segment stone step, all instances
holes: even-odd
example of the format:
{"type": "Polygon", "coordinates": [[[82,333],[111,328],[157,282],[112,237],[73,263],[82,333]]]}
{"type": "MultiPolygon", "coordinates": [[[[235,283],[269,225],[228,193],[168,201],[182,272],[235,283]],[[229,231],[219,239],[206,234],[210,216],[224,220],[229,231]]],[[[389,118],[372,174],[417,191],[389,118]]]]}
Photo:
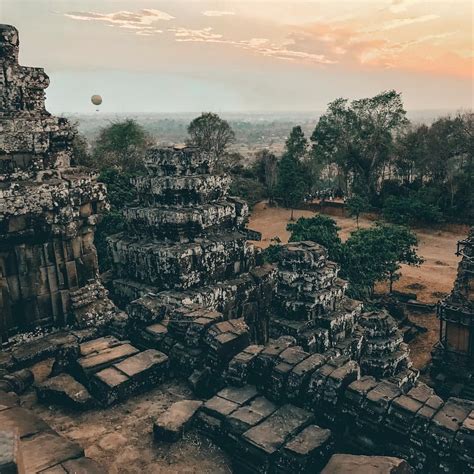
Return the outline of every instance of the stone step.
{"type": "Polygon", "coordinates": [[[100,403],[106,406],[129,397],[131,395],[143,391],[156,385],[162,382],[168,374],[169,368],[169,361],[168,356],[163,353],[153,349],[149,349],[142,352],[137,353],[116,363],[111,364],[107,367],[92,374],[89,382],[90,390],[93,396],[98,399],[100,403]]]}
{"type": "Polygon", "coordinates": [[[154,421],[153,429],[154,439],[160,441],[174,442],[181,438],[184,433],[190,426],[198,409],[202,406],[202,401],[196,400],[183,400],[175,403],[154,421]]]}

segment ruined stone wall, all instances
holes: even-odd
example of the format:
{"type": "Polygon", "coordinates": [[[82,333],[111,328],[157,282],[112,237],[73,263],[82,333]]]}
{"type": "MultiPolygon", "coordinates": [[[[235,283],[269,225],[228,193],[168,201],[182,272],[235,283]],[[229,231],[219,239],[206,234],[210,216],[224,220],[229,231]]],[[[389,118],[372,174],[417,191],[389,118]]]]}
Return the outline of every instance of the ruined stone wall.
{"type": "Polygon", "coordinates": [[[52,116],[46,111],[44,101],[49,79],[41,68],[24,67],[18,64],[19,37],[17,29],[8,25],[0,25],[0,310],[0,340],[15,332],[31,330],[39,326],[57,326],[75,322],[74,312],[81,305],[71,303],[71,293],[84,287],[98,276],[97,256],[93,241],[97,215],[106,205],[106,189],[86,170],[71,167],[72,145],[74,131],[66,119],[52,116]]]}

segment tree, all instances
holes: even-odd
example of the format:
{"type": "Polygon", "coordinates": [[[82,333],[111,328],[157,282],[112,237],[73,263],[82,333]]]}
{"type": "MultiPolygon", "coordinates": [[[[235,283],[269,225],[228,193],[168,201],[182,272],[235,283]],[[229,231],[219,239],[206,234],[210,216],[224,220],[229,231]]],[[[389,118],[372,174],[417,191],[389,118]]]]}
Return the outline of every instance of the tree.
{"type": "Polygon", "coordinates": [[[308,142],[301,127],[302,126],[295,126],[292,130],[289,137],[286,141],[286,149],[288,154],[299,161],[303,160],[306,156],[308,149],[308,142]]]}
{"type": "Polygon", "coordinates": [[[292,130],[286,142],[286,150],[278,166],[278,174],[277,191],[278,195],[282,200],[285,206],[291,208],[291,215],[290,220],[294,220],[293,212],[295,207],[299,205],[303,199],[307,191],[309,177],[305,166],[302,161],[306,156],[308,143],[300,126],[296,126],[292,130]]]}
{"type": "Polygon", "coordinates": [[[347,208],[350,216],[356,218],[357,229],[359,227],[359,220],[360,214],[369,210],[370,206],[368,200],[365,196],[355,195],[347,200],[347,208]]]}
{"type": "Polygon", "coordinates": [[[376,282],[388,280],[392,292],[394,283],[399,277],[400,264],[419,265],[424,261],[417,254],[417,236],[406,227],[386,224],[378,224],[368,229],[360,229],[352,233],[344,245],[343,260],[342,266],[343,276],[349,280],[351,296],[362,298],[373,295],[376,282]]]}
{"type": "Polygon", "coordinates": [[[266,187],[267,195],[269,199],[269,203],[273,204],[277,182],[278,172],[278,160],[276,156],[267,149],[263,149],[258,152],[253,167],[258,180],[266,187]]]}
{"type": "Polygon", "coordinates": [[[102,170],[114,167],[124,172],[134,173],[144,169],[143,159],[146,148],[150,145],[150,140],[142,126],[132,119],[128,119],[121,122],[115,122],[106,127],[101,130],[94,146],[92,157],[92,164],[97,170],[102,170]]]}
{"type": "Polygon", "coordinates": [[[345,99],[337,99],[329,104],[327,112],[320,118],[311,137],[313,144],[313,155],[314,159],[328,163],[336,163],[340,168],[346,183],[346,191],[351,177],[353,190],[357,194],[365,194],[374,199],[393,148],[393,137],[408,123],[400,94],[392,90],[381,93],[374,97],[357,100],[350,103],[345,99]]]}
{"type": "Polygon", "coordinates": [[[338,233],[340,229],[334,220],[327,216],[319,215],[311,218],[299,218],[296,223],[288,224],[287,229],[291,234],[289,241],[293,242],[311,240],[325,247],[328,251],[329,258],[334,261],[341,262],[342,258],[342,243],[338,233]]]}
{"type": "Polygon", "coordinates": [[[305,186],[306,186],[304,173],[300,162],[290,154],[285,153],[279,163],[278,170],[277,195],[282,199],[285,206],[291,208],[291,215],[290,220],[294,220],[293,212],[295,207],[299,205],[303,199],[305,194],[305,186]]]}
{"type": "Polygon", "coordinates": [[[216,157],[221,157],[230,143],[235,140],[235,135],[228,122],[220,118],[217,114],[209,112],[210,113],[203,113],[192,121],[189,125],[187,130],[190,137],[188,143],[216,157]]]}

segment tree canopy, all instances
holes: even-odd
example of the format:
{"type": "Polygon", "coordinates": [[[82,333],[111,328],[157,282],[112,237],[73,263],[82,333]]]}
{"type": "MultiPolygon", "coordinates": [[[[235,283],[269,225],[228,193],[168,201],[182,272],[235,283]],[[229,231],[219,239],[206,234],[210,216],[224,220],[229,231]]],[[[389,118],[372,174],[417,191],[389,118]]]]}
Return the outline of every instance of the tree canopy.
{"type": "Polygon", "coordinates": [[[189,125],[187,130],[189,135],[188,143],[200,149],[219,158],[226,150],[229,144],[233,142],[235,138],[234,132],[227,121],[223,120],[215,113],[207,112],[209,113],[203,113],[192,121],[189,125]]]}
{"type": "Polygon", "coordinates": [[[375,195],[384,166],[389,159],[395,134],[408,123],[400,94],[395,91],[391,90],[379,94],[371,98],[366,98],[349,102],[345,99],[337,99],[329,104],[327,112],[320,118],[311,137],[313,144],[313,155],[316,160],[337,163],[347,183],[351,174],[353,189],[360,193],[369,195],[371,198],[375,195]]]}
{"type": "Polygon", "coordinates": [[[143,169],[143,161],[145,150],[150,144],[150,139],[142,126],[132,119],[128,119],[120,122],[115,122],[106,127],[101,130],[93,148],[92,159],[92,164],[95,169],[102,170],[114,167],[125,172],[136,172],[143,169]]]}

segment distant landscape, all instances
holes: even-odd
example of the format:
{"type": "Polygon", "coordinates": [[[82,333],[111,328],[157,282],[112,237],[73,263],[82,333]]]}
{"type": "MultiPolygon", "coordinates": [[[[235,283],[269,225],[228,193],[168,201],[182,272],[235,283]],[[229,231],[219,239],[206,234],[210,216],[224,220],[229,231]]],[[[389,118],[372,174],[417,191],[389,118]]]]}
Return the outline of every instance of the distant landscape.
{"type": "MultiPolygon", "coordinates": [[[[265,148],[276,154],[282,154],[289,133],[293,127],[299,125],[302,129],[306,136],[310,136],[324,110],[313,112],[281,112],[241,113],[231,112],[218,114],[224,119],[228,121],[235,134],[235,142],[230,145],[229,150],[240,153],[243,157],[250,161],[256,152],[265,148]]],[[[83,114],[65,113],[64,115],[73,122],[77,123],[79,132],[86,138],[89,143],[93,142],[102,128],[114,122],[118,122],[129,118],[138,122],[155,141],[157,145],[170,145],[184,142],[187,137],[187,125],[201,112],[177,113],[158,113],[148,114],[144,113],[118,114],[103,113],[101,111],[91,114],[83,114]]],[[[456,110],[440,109],[416,110],[406,112],[409,120],[415,124],[429,124],[438,118],[456,112],[456,110]]]]}

